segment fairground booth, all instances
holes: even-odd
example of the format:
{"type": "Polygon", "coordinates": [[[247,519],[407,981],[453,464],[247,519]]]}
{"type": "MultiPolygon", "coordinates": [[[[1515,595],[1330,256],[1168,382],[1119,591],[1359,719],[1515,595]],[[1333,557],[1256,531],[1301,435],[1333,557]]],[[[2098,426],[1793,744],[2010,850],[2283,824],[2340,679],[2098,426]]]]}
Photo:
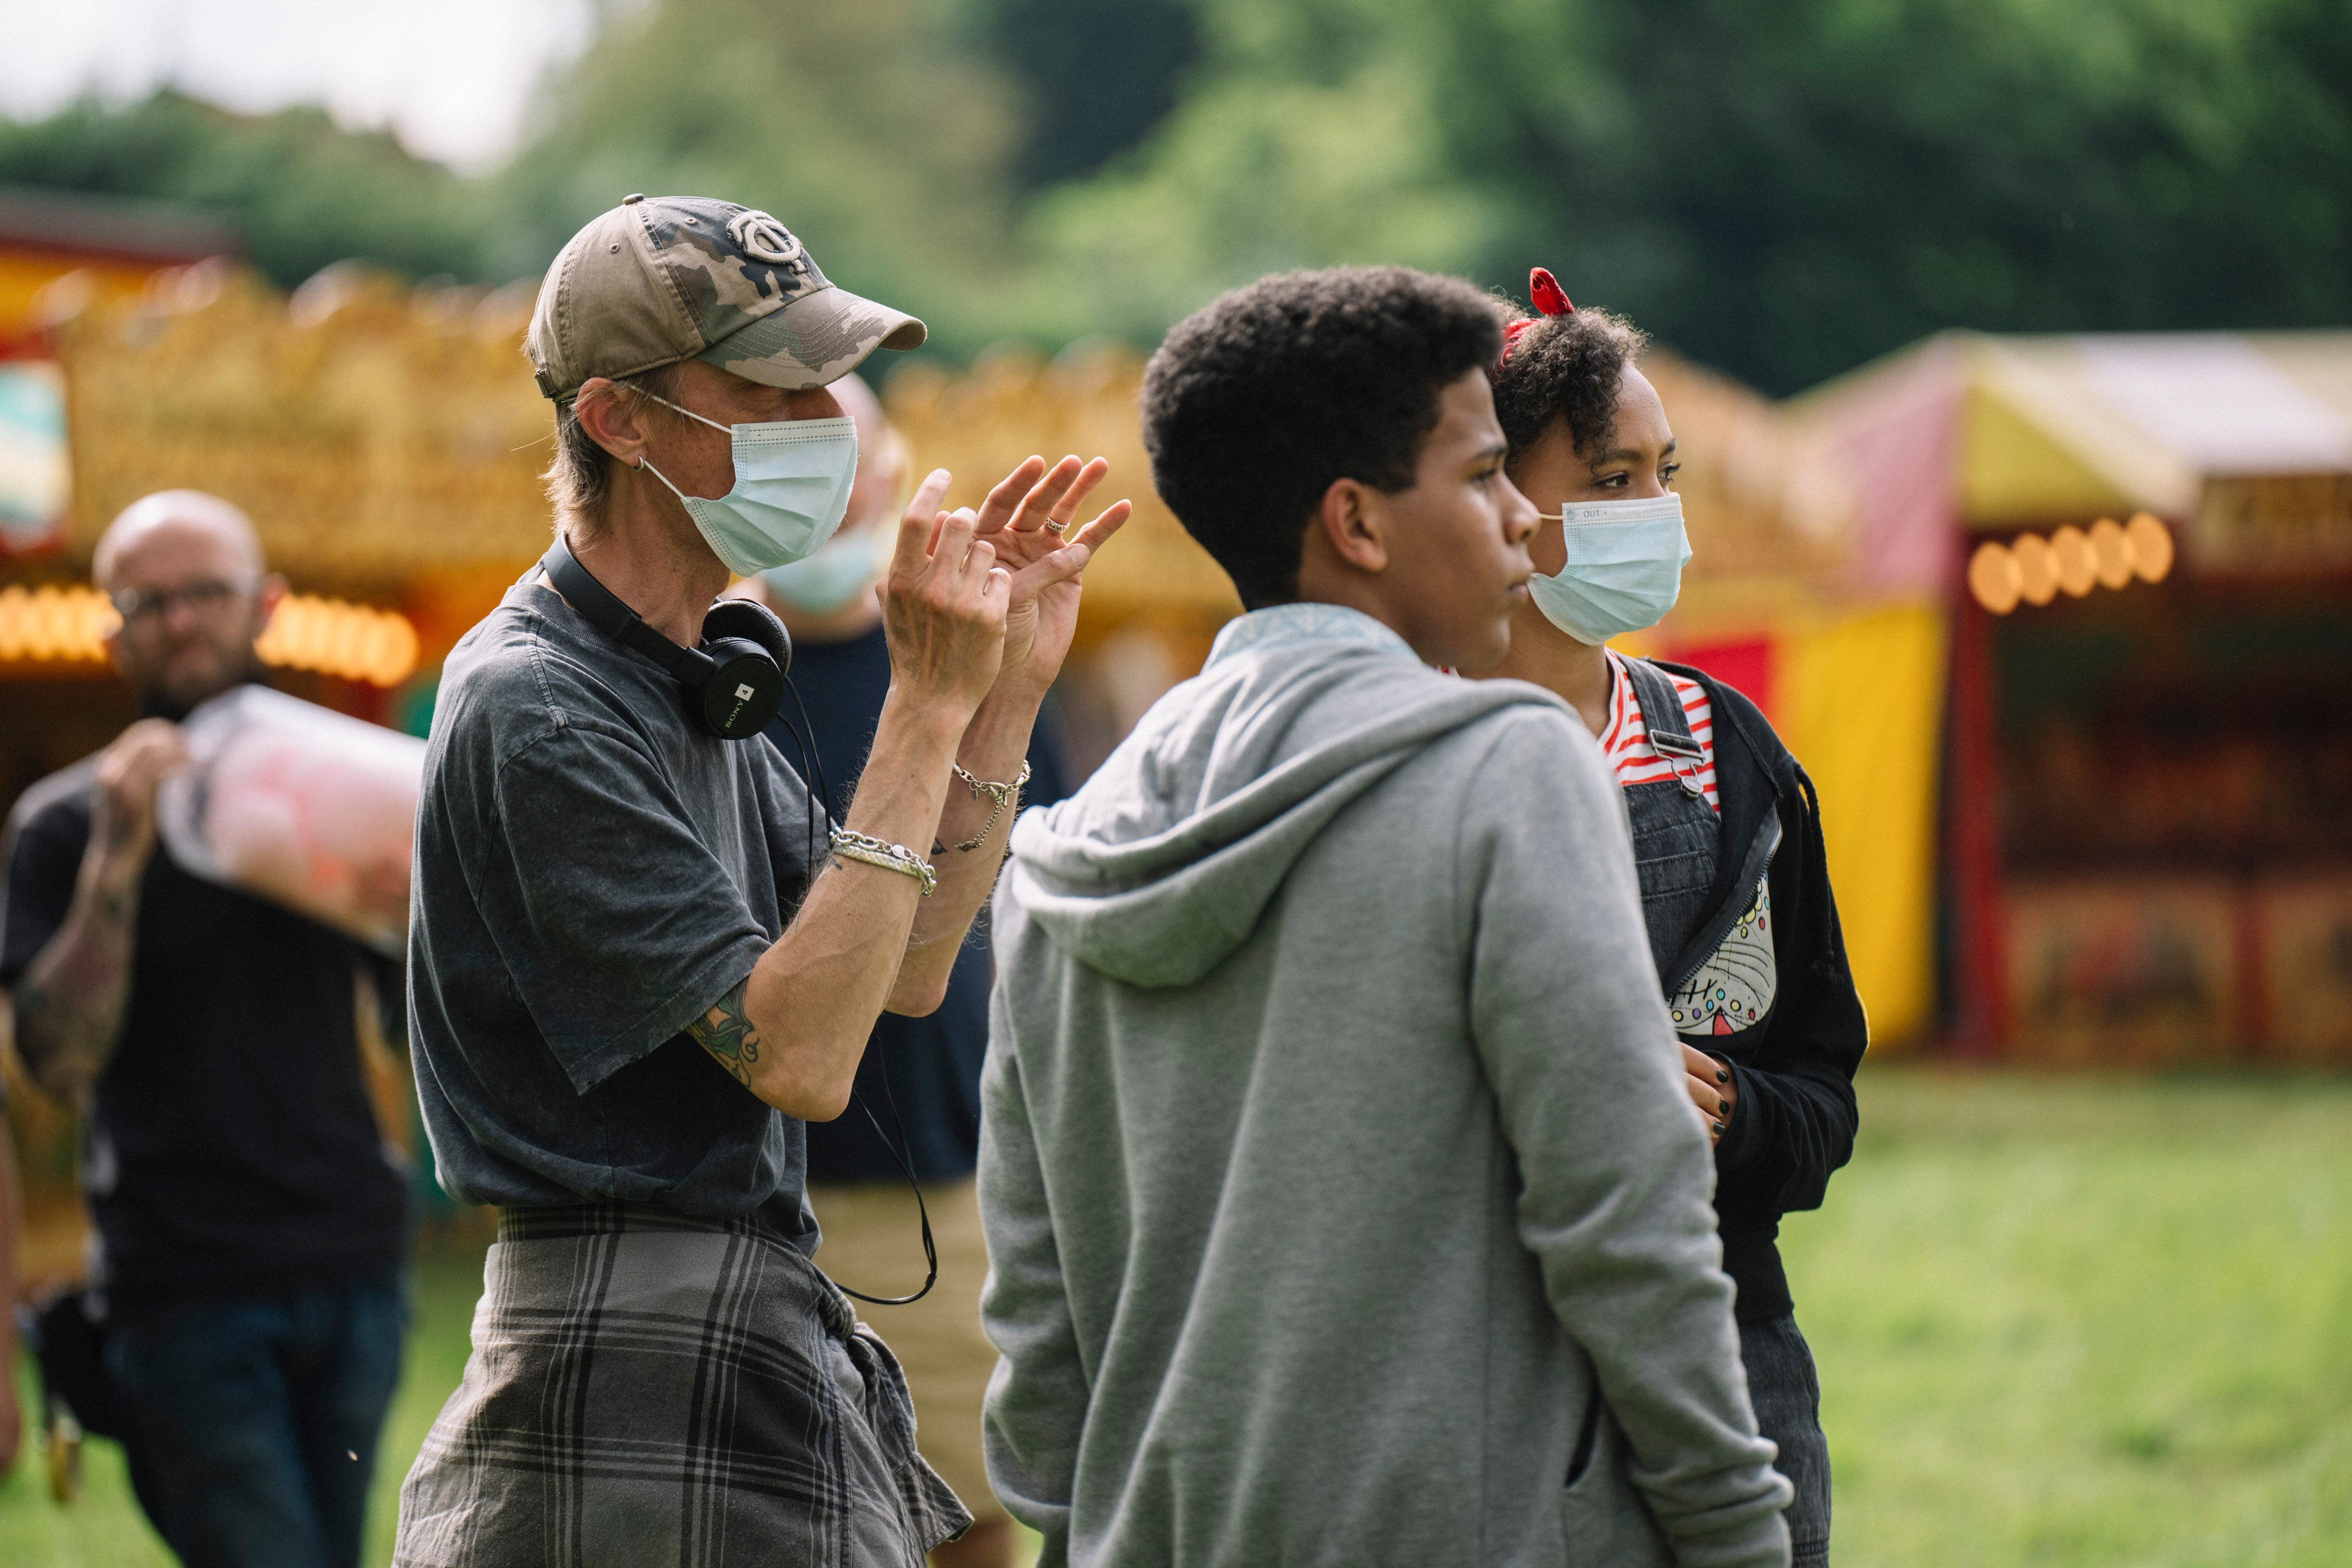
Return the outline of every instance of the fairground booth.
{"type": "MultiPolygon", "coordinates": [[[[1937,1028],[1961,1051],[2066,1064],[2352,1064],[2352,332],[2024,338],[1946,334],[1802,398],[1790,412],[1806,446],[1853,487],[1850,588],[1937,605],[1949,626],[1937,880],[1937,1028]]],[[[1869,702],[1916,701],[1906,675],[1869,702]]]]}

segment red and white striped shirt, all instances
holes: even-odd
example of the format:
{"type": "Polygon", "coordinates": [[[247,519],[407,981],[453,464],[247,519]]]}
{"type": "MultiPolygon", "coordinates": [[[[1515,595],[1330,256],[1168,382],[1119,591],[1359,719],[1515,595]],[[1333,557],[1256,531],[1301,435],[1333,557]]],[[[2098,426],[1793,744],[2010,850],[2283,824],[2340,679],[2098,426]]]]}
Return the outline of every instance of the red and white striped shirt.
{"type": "MultiPolygon", "coordinates": [[[[1606,654],[1613,679],[1609,721],[1599,741],[1620,787],[1671,780],[1676,778],[1674,764],[1653,749],[1630,674],[1621,655],[1612,649],[1606,654]]],[[[1662,669],[1658,672],[1670,681],[1681,703],[1693,737],[1704,751],[1696,775],[1709,806],[1720,813],[1713,746],[1711,705],[1704,688],[1694,681],[1662,669]]]]}

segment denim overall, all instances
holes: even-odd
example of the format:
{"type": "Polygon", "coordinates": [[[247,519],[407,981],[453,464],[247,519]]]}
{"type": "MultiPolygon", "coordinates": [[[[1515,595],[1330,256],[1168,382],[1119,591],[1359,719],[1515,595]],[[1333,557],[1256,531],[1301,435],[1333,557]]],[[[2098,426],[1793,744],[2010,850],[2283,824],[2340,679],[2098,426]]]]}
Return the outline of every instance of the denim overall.
{"type": "MultiPolygon", "coordinates": [[[[1698,781],[1706,751],[1692,735],[1683,706],[1669,679],[1644,659],[1624,660],[1654,751],[1675,770],[1674,779],[1624,787],[1646,931],[1655,964],[1671,1002],[1679,1009],[1688,1004],[1687,986],[1715,952],[1692,950],[1694,938],[1707,935],[1721,943],[1749,907],[1743,896],[1709,921],[1709,900],[1718,869],[1720,819],[1698,781]]],[[[1819,1390],[1813,1361],[1792,1317],[1740,1325],[1742,1351],[1753,1405],[1762,1434],[1779,1445],[1778,1469],[1792,1482],[1796,1497],[1787,1511],[1795,1568],[1824,1568],[1830,1523],[1830,1473],[1826,1445],[1818,1419],[1819,1390]]],[[[1765,875],[1779,838],[1777,815],[1767,821],[1767,833],[1746,850],[1742,889],[1754,888],[1765,875]]],[[[1719,1051],[1738,1037],[1693,1029],[1689,1043],[1719,1051]]]]}

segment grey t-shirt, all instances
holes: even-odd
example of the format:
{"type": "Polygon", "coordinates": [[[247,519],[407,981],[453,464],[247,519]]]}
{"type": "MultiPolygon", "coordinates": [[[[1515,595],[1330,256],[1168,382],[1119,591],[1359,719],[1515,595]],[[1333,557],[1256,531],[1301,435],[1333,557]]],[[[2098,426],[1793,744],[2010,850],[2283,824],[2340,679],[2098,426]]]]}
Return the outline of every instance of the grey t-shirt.
{"type": "Polygon", "coordinates": [[[680,1030],[747,978],[808,885],[812,839],[808,792],[770,742],[719,740],[689,723],[678,686],[663,670],[599,632],[537,578],[535,568],[448,655],[438,697],[419,810],[409,973],[413,1043],[422,1112],[445,1187],[465,1201],[537,1207],[612,1198],[656,1202],[692,1215],[730,1216],[753,1211],[810,1249],[817,1236],[804,1200],[804,1125],[760,1102],[680,1030]]]}

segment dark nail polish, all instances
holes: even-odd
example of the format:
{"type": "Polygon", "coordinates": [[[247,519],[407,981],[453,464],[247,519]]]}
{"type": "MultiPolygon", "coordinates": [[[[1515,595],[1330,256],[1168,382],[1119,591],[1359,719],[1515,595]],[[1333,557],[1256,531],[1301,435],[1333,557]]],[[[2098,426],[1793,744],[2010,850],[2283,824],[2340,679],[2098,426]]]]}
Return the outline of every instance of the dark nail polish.
{"type": "Polygon", "coordinates": [[[1720,1084],[1729,1083],[1730,1076],[1727,1070],[1718,1069],[1716,1073],[1717,1082],[1720,1084]]]}
{"type": "Polygon", "coordinates": [[[1727,1117],[1731,1113],[1732,1107],[1728,1102],[1719,1102],[1719,1113],[1727,1117]]]}
{"type": "Polygon", "coordinates": [[[1712,1124],[1715,1135],[1720,1137],[1726,1132],[1725,1124],[1718,1122],[1712,1124]]]}

